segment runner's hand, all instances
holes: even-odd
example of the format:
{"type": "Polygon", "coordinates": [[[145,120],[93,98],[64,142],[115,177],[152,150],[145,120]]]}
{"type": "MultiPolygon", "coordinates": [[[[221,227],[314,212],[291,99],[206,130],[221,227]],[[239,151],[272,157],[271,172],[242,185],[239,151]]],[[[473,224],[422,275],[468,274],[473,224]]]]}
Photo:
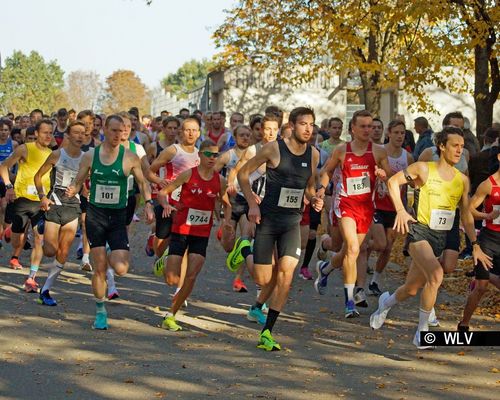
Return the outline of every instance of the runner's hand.
{"type": "Polygon", "coordinates": [[[487,221],[488,220],[493,220],[500,216],[500,209],[495,209],[488,213],[487,221]]]}
{"type": "Polygon", "coordinates": [[[406,234],[409,230],[409,226],[408,224],[409,222],[416,223],[417,221],[403,208],[398,211],[397,212],[393,228],[396,231],[402,234],[406,234]]]}
{"type": "Polygon", "coordinates": [[[487,271],[493,267],[492,258],[484,253],[480,247],[479,245],[473,245],[473,252],[474,265],[477,265],[478,260],[487,271]]]}
{"type": "Polygon", "coordinates": [[[260,204],[262,199],[256,194],[252,192],[252,193],[254,197],[255,202],[258,204],[260,204]]]}
{"type": "Polygon", "coordinates": [[[172,211],[177,211],[177,209],[169,204],[165,205],[167,206],[163,206],[163,208],[162,217],[165,218],[169,217],[171,215],[172,211]]]}
{"type": "Polygon", "coordinates": [[[312,198],[311,205],[315,211],[319,212],[322,210],[324,203],[324,202],[323,198],[320,198],[315,196],[312,198]]]}
{"type": "Polygon", "coordinates": [[[147,224],[151,224],[155,219],[155,217],[152,204],[151,205],[148,201],[145,206],[144,213],[146,218],[146,222],[147,224]]]}
{"type": "Polygon", "coordinates": [[[51,208],[49,207],[54,204],[54,202],[45,196],[41,199],[40,207],[43,211],[47,211],[51,208]]]}
{"type": "Polygon", "coordinates": [[[13,188],[9,189],[8,190],[7,188],[5,197],[8,203],[13,202],[16,198],[16,196],[13,188]]]}
{"type": "Polygon", "coordinates": [[[159,184],[157,185],[161,188],[159,189],[163,189],[167,187],[169,183],[165,180],[161,180],[159,184]]]}
{"type": "Polygon", "coordinates": [[[66,190],[65,192],[66,196],[70,197],[74,197],[77,194],[76,189],[74,185],[69,185],[66,190]]]}
{"type": "Polygon", "coordinates": [[[254,205],[249,207],[248,216],[249,221],[256,224],[260,224],[261,220],[261,217],[260,208],[258,205],[254,205]]]}
{"type": "Polygon", "coordinates": [[[227,187],[227,193],[228,195],[233,197],[234,196],[237,194],[237,190],[235,185],[233,184],[229,184],[227,187]]]}
{"type": "Polygon", "coordinates": [[[387,179],[387,175],[385,171],[386,170],[379,168],[376,164],[375,169],[375,176],[379,178],[380,179],[385,181],[387,179]]]}

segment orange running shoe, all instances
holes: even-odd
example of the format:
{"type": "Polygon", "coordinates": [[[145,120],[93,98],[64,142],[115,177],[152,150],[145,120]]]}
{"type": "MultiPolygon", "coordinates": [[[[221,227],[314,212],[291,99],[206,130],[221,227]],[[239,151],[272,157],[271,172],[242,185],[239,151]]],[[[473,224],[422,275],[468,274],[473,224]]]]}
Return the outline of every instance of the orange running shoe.
{"type": "Polygon", "coordinates": [[[241,279],[237,278],[233,280],[233,291],[243,293],[248,292],[248,290],[245,284],[241,279]]]}
{"type": "Polygon", "coordinates": [[[37,293],[39,285],[38,284],[34,279],[35,278],[28,278],[25,282],[24,286],[27,293],[37,293]]]}
{"type": "Polygon", "coordinates": [[[15,270],[19,269],[23,269],[23,266],[22,266],[17,258],[11,258],[9,262],[10,268],[15,270]]]}

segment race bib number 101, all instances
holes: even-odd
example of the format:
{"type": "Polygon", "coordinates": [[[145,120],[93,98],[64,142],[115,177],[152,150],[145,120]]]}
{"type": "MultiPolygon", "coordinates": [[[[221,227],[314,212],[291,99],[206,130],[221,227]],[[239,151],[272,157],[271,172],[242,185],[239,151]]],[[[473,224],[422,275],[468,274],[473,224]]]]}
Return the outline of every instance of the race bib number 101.
{"type": "Polygon", "coordinates": [[[96,184],[95,203],[106,204],[118,204],[120,199],[120,186],[114,186],[96,184]]]}

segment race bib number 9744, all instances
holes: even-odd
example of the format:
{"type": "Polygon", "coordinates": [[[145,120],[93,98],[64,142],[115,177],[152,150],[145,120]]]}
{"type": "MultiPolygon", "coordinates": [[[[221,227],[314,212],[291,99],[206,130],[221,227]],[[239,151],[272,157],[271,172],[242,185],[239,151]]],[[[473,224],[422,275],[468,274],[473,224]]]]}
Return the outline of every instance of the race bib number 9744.
{"type": "Polygon", "coordinates": [[[429,226],[431,229],[438,230],[443,230],[448,231],[452,229],[454,221],[455,215],[455,210],[451,211],[447,210],[443,210],[431,209],[431,216],[429,226]]]}
{"type": "Polygon", "coordinates": [[[207,210],[203,210],[191,209],[190,207],[186,220],[186,225],[192,226],[207,225],[209,224],[212,212],[212,211],[207,210]]]}
{"type": "Polygon", "coordinates": [[[302,199],[304,194],[304,190],[302,189],[281,188],[280,195],[278,202],[278,206],[286,208],[300,208],[302,203],[302,199]]]}

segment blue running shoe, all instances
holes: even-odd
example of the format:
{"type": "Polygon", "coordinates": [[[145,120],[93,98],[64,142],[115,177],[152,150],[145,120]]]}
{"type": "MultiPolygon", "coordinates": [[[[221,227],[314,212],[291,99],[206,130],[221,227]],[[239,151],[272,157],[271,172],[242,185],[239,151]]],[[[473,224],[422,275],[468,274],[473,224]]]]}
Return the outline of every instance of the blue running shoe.
{"type": "Polygon", "coordinates": [[[351,300],[347,302],[345,308],[345,318],[352,318],[359,317],[359,315],[360,315],[355,306],[355,304],[353,300],[351,300]]]}
{"type": "Polygon", "coordinates": [[[49,290],[45,290],[44,292],[41,292],[38,300],[38,304],[49,306],[55,306],[58,304],[57,303],[50,295],[49,290]]]}
{"type": "Polygon", "coordinates": [[[314,287],[318,294],[323,295],[326,293],[327,284],[328,278],[328,274],[323,274],[322,269],[329,263],[325,261],[318,261],[316,265],[317,275],[317,277],[314,283],[314,287]]]}
{"type": "Polygon", "coordinates": [[[43,216],[38,222],[36,226],[37,230],[40,235],[43,235],[44,233],[45,222],[45,218],[43,216]]]}
{"type": "Polygon", "coordinates": [[[79,260],[83,258],[83,250],[82,248],[78,248],[76,253],[77,255],[77,259],[79,260]]]}
{"type": "Polygon", "coordinates": [[[266,316],[262,311],[262,310],[254,306],[252,306],[249,310],[247,314],[247,318],[249,321],[256,322],[261,325],[265,325],[267,317],[266,316]]]}
{"type": "Polygon", "coordinates": [[[95,321],[93,325],[93,329],[100,330],[107,330],[108,328],[107,317],[107,313],[103,303],[103,305],[98,307],[96,312],[96,316],[95,321]]]}

